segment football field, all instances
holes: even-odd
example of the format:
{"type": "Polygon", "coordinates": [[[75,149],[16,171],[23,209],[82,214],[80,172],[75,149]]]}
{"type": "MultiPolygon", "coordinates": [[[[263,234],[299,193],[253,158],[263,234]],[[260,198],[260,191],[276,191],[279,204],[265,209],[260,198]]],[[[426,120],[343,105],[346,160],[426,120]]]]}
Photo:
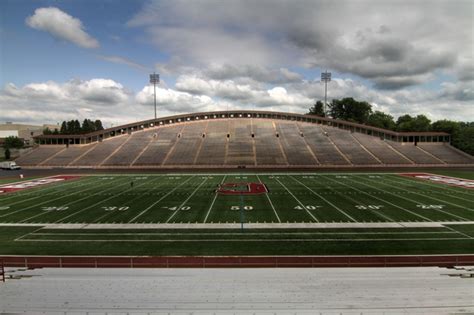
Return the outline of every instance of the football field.
{"type": "Polygon", "coordinates": [[[135,253],[205,254],[212,247],[211,253],[257,252],[255,246],[260,247],[263,253],[273,253],[272,247],[284,248],[283,253],[315,252],[332,253],[331,247],[367,251],[387,251],[387,243],[392,250],[409,247],[419,251],[421,247],[445,248],[449,251],[461,246],[460,252],[467,252],[473,243],[474,190],[415,179],[393,173],[333,173],[235,174],[193,174],[83,175],[10,193],[0,194],[0,236],[5,241],[4,248],[37,248],[48,248],[47,253],[77,242],[79,248],[106,247],[105,253],[118,253],[110,248],[129,250],[135,253]],[[266,191],[255,193],[249,189],[250,184],[261,185],[266,191]]]}

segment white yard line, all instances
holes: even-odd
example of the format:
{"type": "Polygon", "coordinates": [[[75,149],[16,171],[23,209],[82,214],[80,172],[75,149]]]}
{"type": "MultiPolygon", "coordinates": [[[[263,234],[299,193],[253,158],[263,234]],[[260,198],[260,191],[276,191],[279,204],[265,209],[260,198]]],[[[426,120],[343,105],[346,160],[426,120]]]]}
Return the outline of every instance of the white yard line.
{"type": "MultiPolygon", "coordinates": [[[[341,184],[351,189],[359,192],[368,196],[372,198],[380,201],[384,203],[388,204],[392,206],[400,209],[407,212],[411,213],[410,211],[404,208],[394,204],[390,202],[367,193],[353,186],[350,186],[340,181],[335,180],[329,177],[323,177],[325,178],[337,183],[337,184],[341,184]]],[[[394,220],[383,214],[376,212],[378,214],[388,218],[389,219],[393,222],[396,222],[396,220],[394,220]]]]}
{"type": "MultiPolygon", "coordinates": [[[[61,206],[68,206],[72,204],[74,204],[80,201],[90,198],[99,194],[99,193],[94,193],[96,194],[88,194],[84,197],[65,204],[61,206]]],[[[43,212],[32,216],[22,220],[22,221],[19,222],[21,223],[49,213],[49,211],[43,211],[43,212]]],[[[119,186],[114,186],[108,189],[101,191],[100,193],[103,193],[121,186],[122,186],[129,183],[128,182],[118,185],[119,186]]],[[[69,217],[77,213],[81,212],[86,209],[84,209],[80,211],[64,217],[65,218],[69,217]]],[[[96,189],[103,185],[97,186],[93,188],[90,189],[96,189]]],[[[55,222],[55,223],[63,219],[63,218],[60,219],[56,221],[55,222]]],[[[112,198],[112,197],[105,199],[107,200],[112,198]]],[[[100,202],[105,201],[104,199],[100,202]]]]}
{"type": "MultiPolygon", "coordinates": [[[[97,186],[93,188],[89,187],[85,189],[81,190],[77,192],[71,193],[73,194],[62,195],[59,197],[54,199],[50,199],[46,201],[33,205],[29,207],[20,209],[6,214],[0,215],[0,219],[2,217],[4,217],[20,212],[31,209],[32,208],[43,205],[43,204],[58,200],[64,198],[74,196],[89,190],[96,188],[97,186]]],[[[99,187],[101,186],[103,185],[99,185],[99,187]]],[[[84,199],[83,197],[81,200],[84,199]]],[[[75,200],[78,201],[80,200],[75,200]]]]}
{"type": "MultiPolygon", "coordinates": [[[[399,184],[409,183],[412,184],[416,183],[420,183],[426,186],[431,187],[438,188],[437,192],[444,195],[461,200],[470,202],[474,202],[474,196],[474,195],[470,195],[473,197],[472,199],[467,199],[454,195],[456,194],[451,194],[443,192],[442,191],[449,191],[464,193],[456,190],[449,190],[445,187],[441,186],[443,184],[431,184],[422,180],[414,178],[414,180],[412,181],[408,179],[401,176],[398,177],[404,181],[400,181],[386,177],[384,178],[388,181],[399,184]]],[[[464,188],[459,188],[462,189],[464,188]]]]}
{"type": "Polygon", "coordinates": [[[358,221],[344,211],[322,196],[313,190],[297,179],[293,176],[289,176],[292,178],[314,194],[315,195],[337,210],[354,222],[356,222],[358,221]]]}
{"type": "Polygon", "coordinates": [[[444,227],[454,232],[467,237],[473,239],[474,239],[474,237],[473,237],[469,235],[454,229],[448,226],[446,226],[444,227]]]}
{"type": "Polygon", "coordinates": [[[275,181],[276,179],[280,185],[285,188],[288,193],[299,203],[302,208],[303,209],[317,222],[319,222],[319,220],[310,212],[309,211],[304,204],[302,204],[300,200],[289,190],[288,189],[278,178],[274,177],[275,181]]]}
{"type": "Polygon", "coordinates": [[[67,181],[52,183],[53,186],[50,187],[46,186],[41,187],[41,186],[34,187],[31,191],[27,192],[30,189],[25,189],[24,193],[21,193],[21,191],[18,191],[19,194],[15,194],[6,198],[2,198],[1,201],[3,202],[8,199],[11,199],[17,197],[29,196],[35,193],[42,193],[39,195],[35,195],[30,198],[20,200],[16,202],[6,205],[7,206],[12,206],[16,204],[33,200],[46,196],[50,195],[54,195],[58,193],[58,191],[43,193],[44,191],[48,191],[51,189],[64,189],[62,190],[73,188],[81,187],[90,183],[86,180],[81,181],[73,180],[68,183],[67,181]],[[77,184],[75,185],[68,185],[65,188],[64,184],[77,184]],[[40,190],[36,190],[39,188],[44,188],[40,190]],[[58,185],[60,183],[63,185],[58,185]]]}
{"type": "Polygon", "coordinates": [[[173,213],[166,221],[165,223],[169,223],[169,222],[180,210],[192,197],[199,189],[209,178],[207,176],[196,188],[192,193],[193,194],[189,195],[187,199],[183,201],[173,213]]]}
{"type": "MultiPolygon", "coordinates": [[[[126,201],[129,203],[133,202],[135,200],[143,197],[143,195],[161,186],[164,183],[161,183],[157,186],[151,186],[151,188],[146,189],[144,194],[141,193],[139,194],[135,197],[130,200],[126,201]]],[[[103,215],[93,221],[93,223],[95,223],[108,216],[109,215],[113,215],[113,211],[109,211],[111,212],[107,212],[103,215]]],[[[147,187],[149,185],[154,185],[154,183],[160,178],[155,178],[145,183],[147,187]]]]}
{"type": "Polygon", "coordinates": [[[128,223],[130,223],[134,221],[138,218],[142,216],[144,214],[150,209],[162,200],[172,193],[177,189],[186,183],[191,179],[194,178],[195,174],[194,176],[190,177],[186,180],[163,196],[158,200],[153,203],[148,207],[141,212],[136,216],[128,221],[128,223]]]}
{"type": "MultiPolygon", "coordinates": [[[[211,204],[208,210],[203,223],[206,223],[208,218],[210,214],[214,204],[218,196],[218,192],[216,190],[215,195],[211,204]]],[[[224,175],[224,176],[221,182],[220,183],[221,186],[224,182],[227,176],[228,175],[224,175]]]]}
{"type": "MultiPolygon", "coordinates": [[[[411,194],[414,194],[425,197],[429,199],[435,200],[439,202],[443,202],[459,208],[461,208],[470,211],[474,211],[474,209],[470,209],[460,205],[446,201],[446,200],[437,199],[437,198],[422,194],[412,191],[402,188],[398,186],[394,186],[386,183],[383,182],[385,181],[381,181],[381,184],[384,185],[394,188],[402,190],[407,192],[411,194]]],[[[371,179],[367,179],[367,180],[372,182],[372,180],[371,179]]]]}
{"type": "MultiPolygon", "coordinates": [[[[267,198],[270,204],[272,209],[274,212],[277,219],[280,224],[281,222],[280,218],[270,198],[268,193],[265,193],[265,195],[267,198]]],[[[258,179],[261,184],[262,182],[258,174],[256,174],[257,178],[258,179]]]]}
{"type": "Polygon", "coordinates": [[[34,231],[26,233],[27,234],[22,235],[19,237],[13,240],[16,241],[20,240],[28,236],[33,234],[38,231],[44,228],[42,225],[41,227],[38,227],[40,228],[34,230],[34,231]]]}
{"type": "MultiPolygon", "coordinates": [[[[356,182],[350,179],[347,179],[355,183],[364,185],[364,186],[386,193],[390,194],[399,198],[407,200],[411,202],[415,202],[402,196],[392,193],[389,191],[380,189],[368,184],[361,182],[360,181],[356,182]]],[[[404,208],[390,203],[392,205],[398,208],[408,212],[414,215],[424,219],[428,221],[432,222],[434,221],[424,216],[407,209],[404,208]]],[[[384,202],[388,203],[390,202],[386,201],[384,202]]],[[[378,198],[377,196],[376,199],[378,198]]]]}

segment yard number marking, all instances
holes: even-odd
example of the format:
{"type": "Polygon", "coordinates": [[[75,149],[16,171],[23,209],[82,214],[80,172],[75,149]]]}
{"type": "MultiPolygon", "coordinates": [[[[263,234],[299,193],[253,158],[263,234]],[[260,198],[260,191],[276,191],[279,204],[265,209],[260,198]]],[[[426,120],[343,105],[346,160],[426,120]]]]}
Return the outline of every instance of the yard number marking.
{"type": "Polygon", "coordinates": [[[443,209],[445,205],[429,205],[419,204],[416,206],[422,209],[443,209]]]}
{"type": "Polygon", "coordinates": [[[360,210],[378,210],[384,207],[382,206],[384,205],[356,205],[355,207],[360,210]]]}
{"type": "Polygon", "coordinates": [[[0,206],[0,212],[2,210],[6,210],[10,208],[9,206],[0,206]]]}
{"type": "Polygon", "coordinates": [[[299,210],[305,210],[303,209],[312,210],[316,210],[317,208],[321,208],[321,206],[307,205],[303,208],[302,206],[298,205],[294,207],[294,209],[299,210]]]}
{"type": "MultiPolygon", "coordinates": [[[[244,206],[243,209],[248,211],[253,210],[253,206],[244,206]]],[[[240,210],[240,206],[231,206],[231,210],[240,210]]]]}
{"type": "Polygon", "coordinates": [[[191,209],[191,207],[189,206],[183,206],[179,208],[180,207],[175,206],[173,207],[161,207],[172,211],[180,210],[183,211],[187,211],[191,209]]]}
{"type": "Polygon", "coordinates": [[[41,207],[43,211],[60,211],[67,210],[69,207],[64,206],[60,207],[50,206],[46,206],[48,207],[41,207]]]}
{"type": "Polygon", "coordinates": [[[101,208],[105,210],[106,211],[116,211],[114,210],[123,211],[127,210],[130,208],[127,206],[118,207],[116,206],[105,206],[101,208]]]}

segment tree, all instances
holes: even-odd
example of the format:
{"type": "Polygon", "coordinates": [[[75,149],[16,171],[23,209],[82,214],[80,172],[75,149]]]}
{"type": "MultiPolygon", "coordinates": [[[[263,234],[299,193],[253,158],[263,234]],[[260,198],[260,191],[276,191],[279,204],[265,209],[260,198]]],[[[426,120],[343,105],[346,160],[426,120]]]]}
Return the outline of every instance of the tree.
{"type": "Polygon", "coordinates": [[[47,127],[43,129],[43,135],[50,135],[54,133],[48,128],[50,127],[47,127]]]}
{"type": "Polygon", "coordinates": [[[461,122],[460,125],[460,129],[458,134],[456,138],[453,139],[453,145],[459,149],[472,155],[474,155],[474,122],[466,123],[461,122]]]}
{"type": "Polygon", "coordinates": [[[329,105],[329,112],[331,117],[335,119],[340,119],[360,123],[366,123],[370,114],[372,113],[372,107],[369,103],[365,102],[361,102],[357,101],[352,98],[345,98],[340,100],[334,99],[329,105]]]}
{"type": "Polygon", "coordinates": [[[61,125],[60,132],[60,134],[67,134],[68,128],[67,130],[67,125],[66,121],[63,121],[61,125]]]}
{"type": "Polygon", "coordinates": [[[412,132],[419,132],[430,131],[431,129],[431,121],[424,115],[418,115],[415,117],[413,117],[409,115],[403,115],[398,118],[397,123],[397,131],[412,132]]]}
{"type": "Polygon", "coordinates": [[[447,120],[438,120],[431,125],[431,127],[433,131],[450,133],[451,135],[458,134],[461,128],[461,126],[459,122],[447,120]]]}
{"type": "Polygon", "coordinates": [[[93,121],[89,119],[84,119],[81,130],[81,134],[82,132],[83,134],[92,132],[96,130],[96,127],[93,121]]]}
{"type": "Polygon", "coordinates": [[[368,118],[367,123],[368,125],[383,129],[394,130],[396,126],[393,116],[390,115],[380,111],[375,111],[375,113],[370,114],[368,118]]]}
{"type": "Polygon", "coordinates": [[[95,130],[97,131],[104,130],[101,120],[95,120],[94,125],[95,123],[95,130]]]}
{"type": "Polygon", "coordinates": [[[7,147],[6,147],[4,152],[5,156],[5,159],[8,160],[10,159],[11,155],[10,149],[7,147]]]}
{"type": "Polygon", "coordinates": [[[414,119],[412,123],[412,130],[410,131],[419,132],[430,131],[431,129],[431,121],[424,115],[417,115],[414,119]]]}
{"type": "Polygon", "coordinates": [[[5,138],[4,147],[7,148],[21,148],[25,145],[24,144],[23,140],[15,136],[10,136],[5,138]]]}
{"type": "Polygon", "coordinates": [[[309,112],[307,114],[311,115],[315,115],[323,117],[325,117],[324,108],[324,104],[320,101],[318,100],[313,106],[309,108],[309,112]]]}

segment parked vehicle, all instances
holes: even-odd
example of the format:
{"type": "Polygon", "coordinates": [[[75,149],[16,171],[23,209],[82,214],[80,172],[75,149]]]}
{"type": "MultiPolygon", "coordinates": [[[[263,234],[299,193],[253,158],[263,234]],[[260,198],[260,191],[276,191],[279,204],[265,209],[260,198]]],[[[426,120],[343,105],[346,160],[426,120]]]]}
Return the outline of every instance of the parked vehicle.
{"type": "Polygon", "coordinates": [[[16,170],[21,169],[21,167],[17,165],[14,161],[8,161],[4,162],[0,162],[0,167],[1,169],[10,170],[16,170]]]}

